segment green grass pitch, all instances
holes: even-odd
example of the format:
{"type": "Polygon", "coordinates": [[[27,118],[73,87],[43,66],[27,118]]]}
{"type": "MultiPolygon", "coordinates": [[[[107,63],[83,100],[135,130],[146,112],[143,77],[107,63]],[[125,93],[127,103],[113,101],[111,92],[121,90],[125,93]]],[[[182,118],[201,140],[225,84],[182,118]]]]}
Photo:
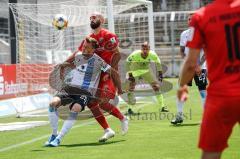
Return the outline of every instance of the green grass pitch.
{"type": "MultiPolygon", "coordinates": [[[[170,114],[161,114],[161,117],[158,111],[159,107],[154,103],[137,104],[133,109],[137,112],[141,112],[139,116],[130,117],[129,133],[123,137],[120,133],[120,123],[116,118],[108,116],[108,120],[111,126],[116,132],[116,136],[105,143],[101,144],[98,143],[98,139],[102,134],[103,132],[99,125],[92,119],[77,121],[74,128],[67,134],[62,142],[60,147],[53,148],[49,147],[43,147],[44,142],[45,142],[50,134],[50,126],[48,125],[26,130],[0,132],[0,159],[55,159],[59,158],[70,159],[99,159],[103,158],[108,159],[178,159],[196,159],[200,158],[201,151],[197,147],[198,137],[202,112],[200,97],[195,86],[190,89],[190,98],[185,105],[185,112],[187,118],[181,126],[174,126],[170,125],[171,113],[176,113],[176,79],[167,79],[174,84],[174,89],[164,95],[166,104],[170,110],[170,114]]],[[[229,141],[229,148],[225,150],[222,159],[236,159],[240,158],[240,153],[239,149],[240,145],[240,133],[239,126],[236,125],[229,141]]],[[[48,120],[47,117],[43,118],[34,118],[30,119],[22,118],[9,117],[7,118],[0,118],[0,123],[33,120],[48,120]]],[[[122,111],[126,111],[125,107],[122,111]]]]}

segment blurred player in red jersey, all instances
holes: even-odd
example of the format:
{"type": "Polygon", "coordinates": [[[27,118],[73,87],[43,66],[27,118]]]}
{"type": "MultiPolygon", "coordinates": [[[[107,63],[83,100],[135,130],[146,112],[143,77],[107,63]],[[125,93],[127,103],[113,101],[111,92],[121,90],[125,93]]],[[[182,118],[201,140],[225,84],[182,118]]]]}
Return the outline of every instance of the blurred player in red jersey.
{"type": "Polygon", "coordinates": [[[202,155],[202,159],[219,159],[224,149],[228,146],[227,142],[230,135],[231,135],[232,129],[235,124],[240,122],[240,45],[240,0],[215,0],[213,3],[200,9],[192,16],[191,23],[191,36],[189,36],[187,47],[191,48],[180,75],[180,87],[177,94],[179,99],[183,101],[187,99],[188,91],[186,84],[192,79],[199,56],[200,50],[203,46],[205,50],[209,79],[210,83],[207,92],[207,96],[201,129],[200,133],[199,146],[203,151],[202,155]]]}
{"type": "MultiPolygon", "coordinates": [[[[106,29],[102,28],[102,24],[103,25],[105,20],[101,13],[97,13],[99,12],[94,12],[90,17],[90,27],[92,28],[92,32],[89,36],[97,40],[100,46],[100,47],[96,53],[107,63],[113,68],[118,71],[118,64],[121,58],[118,46],[119,42],[117,36],[106,29]]],[[[99,105],[101,109],[109,113],[117,118],[121,121],[122,133],[122,134],[126,134],[128,130],[128,121],[127,117],[124,116],[117,107],[110,103],[109,102],[110,98],[112,101],[115,97],[116,91],[116,85],[112,80],[109,74],[102,72],[98,88],[99,92],[98,93],[99,97],[102,98],[107,99],[105,102],[99,105]]],[[[98,110],[96,114],[95,111],[97,106],[98,108],[98,106],[97,102],[88,106],[91,110],[95,118],[105,131],[104,135],[103,136],[100,140],[104,140],[109,126],[103,116],[103,114],[99,115],[99,111],[98,110]]],[[[79,47],[80,52],[82,50],[83,42],[79,47]]],[[[71,61],[73,57],[70,57],[67,61],[71,61]]],[[[122,92],[118,92],[118,94],[122,94],[122,92]]],[[[74,58],[74,53],[73,56],[74,58]]]]}

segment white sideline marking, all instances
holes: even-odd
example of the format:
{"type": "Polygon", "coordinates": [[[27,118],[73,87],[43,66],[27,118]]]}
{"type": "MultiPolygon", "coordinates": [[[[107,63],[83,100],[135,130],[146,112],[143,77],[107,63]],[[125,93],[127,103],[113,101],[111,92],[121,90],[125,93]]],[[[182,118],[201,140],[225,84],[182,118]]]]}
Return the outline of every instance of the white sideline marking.
{"type": "MultiPolygon", "coordinates": [[[[23,146],[29,144],[36,142],[45,138],[48,138],[49,137],[49,133],[48,135],[40,136],[42,137],[35,138],[31,140],[27,141],[17,144],[16,144],[2,148],[1,147],[0,152],[2,152],[15,148],[23,146]]],[[[92,121],[84,123],[74,126],[72,129],[83,126],[88,125],[89,125],[95,122],[96,121],[92,121]]]]}
{"type": "MultiPolygon", "coordinates": [[[[43,139],[49,137],[49,133],[48,135],[45,135],[31,140],[23,142],[18,144],[13,144],[15,145],[8,146],[4,148],[1,148],[0,151],[1,152],[7,151],[12,149],[15,148],[20,147],[25,145],[30,144],[43,139]]],[[[87,125],[89,125],[96,122],[95,120],[93,121],[91,121],[77,125],[72,128],[72,129],[80,127],[87,125]]],[[[177,96],[174,95],[170,96],[163,98],[166,99],[175,97],[177,96]]],[[[141,108],[149,104],[148,102],[147,104],[145,104],[139,107],[140,108],[141,108]]],[[[107,119],[112,117],[111,115],[106,117],[107,119]]]]}
{"type": "Polygon", "coordinates": [[[18,130],[23,130],[32,128],[40,126],[46,125],[50,122],[46,121],[30,121],[26,122],[14,122],[1,124],[0,122],[0,132],[3,131],[18,130]]]}

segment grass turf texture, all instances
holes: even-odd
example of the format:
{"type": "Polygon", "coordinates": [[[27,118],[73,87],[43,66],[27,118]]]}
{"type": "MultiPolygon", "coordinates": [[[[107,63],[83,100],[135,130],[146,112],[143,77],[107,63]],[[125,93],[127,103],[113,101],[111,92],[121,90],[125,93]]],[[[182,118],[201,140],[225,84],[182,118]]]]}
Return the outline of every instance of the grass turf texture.
{"type": "MultiPolygon", "coordinates": [[[[92,119],[76,121],[74,129],[73,129],[67,134],[62,142],[60,147],[53,148],[49,147],[43,147],[44,142],[45,142],[50,134],[50,126],[48,125],[26,130],[0,132],[0,159],[51,159],[55,158],[74,159],[97,159],[101,158],[112,159],[128,159],[132,158],[145,159],[195,159],[200,158],[201,151],[197,147],[198,137],[202,110],[200,98],[196,87],[195,86],[190,89],[190,98],[185,105],[185,111],[187,118],[181,126],[172,126],[169,121],[173,114],[168,114],[168,120],[162,113],[160,121],[159,116],[159,108],[156,103],[151,103],[139,104],[132,108],[141,115],[137,116],[132,116],[130,119],[129,133],[125,136],[120,135],[120,121],[113,117],[107,118],[111,126],[117,133],[115,137],[107,142],[102,144],[97,142],[103,132],[99,125],[92,119]],[[17,146],[1,152],[2,149],[17,144],[21,144],[21,146],[17,146]],[[157,115],[156,120],[152,111],[157,115]],[[151,112],[153,116],[149,116],[151,112]],[[190,114],[190,108],[191,110],[191,117],[190,114]]],[[[222,157],[224,159],[235,159],[240,158],[240,153],[239,149],[240,145],[240,135],[239,126],[235,126],[233,133],[229,141],[229,148],[224,153],[222,157]]],[[[165,94],[165,102],[171,113],[176,113],[176,79],[167,79],[173,83],[175,89],[165,94]]],[[[0,123],[35,120],[48,120],[48,118],[38,118],[22,119],[11,117],[6,118],[0,118],[0,123]]],[[[60,126],[62,125],[62,121],[60,121],[60,126]]],[[[148,97],[150,101],[152,99],[148,97]]]]}

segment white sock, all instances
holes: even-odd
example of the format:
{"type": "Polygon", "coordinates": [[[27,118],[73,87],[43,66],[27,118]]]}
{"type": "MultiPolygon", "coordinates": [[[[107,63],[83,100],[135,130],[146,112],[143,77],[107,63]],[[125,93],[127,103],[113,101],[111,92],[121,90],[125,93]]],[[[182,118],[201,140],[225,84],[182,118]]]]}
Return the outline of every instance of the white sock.
{"type": "Polygon", "coordinates": [[[108,128],[104,130],[105,132],[112,131],[114,131],[110,128],[108,128]]]}
{"type": "Polygon", "coordinates": [[[177,101],[177,111],[178,115],[182,116],[183,114],[183,112],[184,102],[179,100],[178,98],[177,101]]]}
{"type": "Polygon", "coordinates": [[[58,125],[58,114],[57,109],[49,106],[49,121],[52,128],[52,133],[53,135],[57,135],[58,125]]]}
{"type": "Polygon", "coordinates": [[[70,112],[69,115],[68,119],[64,121],[64,123],[60,132],[58,133],[60,134],[56,137],[61,140],[69,131],[73,126],[77,118],[78,113],[76,112],[70,112]]]}

